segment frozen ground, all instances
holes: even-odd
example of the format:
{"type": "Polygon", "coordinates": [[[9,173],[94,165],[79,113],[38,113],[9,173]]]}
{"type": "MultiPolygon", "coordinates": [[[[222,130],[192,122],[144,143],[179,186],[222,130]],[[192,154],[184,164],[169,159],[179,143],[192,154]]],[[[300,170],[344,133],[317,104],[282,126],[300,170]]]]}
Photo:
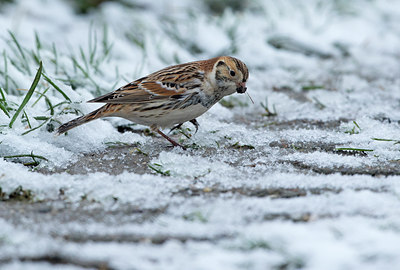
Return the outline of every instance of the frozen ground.
{"type": "Polygon", "coordinates": [[[77,15],[66,1],[21,0],[0,8],[1,59],[0,68],[1,103],[9,115],[0,109],[0,157],[0,194],[0,269],[216,269],[400,269],[400,3],[396,1],[262,1],[252,2],[243,10],[210,14],[204,1],[136,1],[134,5],[123,6],[118,3],[106,3],[87,15],[77,15]],[[190,138],[178,132],[172,136],[191,148],[186,151],[170,147],[165,140],[149,133],[145,128],[117,119],[99,120],[73,130],[65,136],[55,137],[51,131],[60,124],[97,107],[83,101],[112,90],[128,81],[170,64],[214,57],[221,54],[233,55],[243,60],[251,70],[248,88],[255,105],[244,95],[232,95],[198,119],[201,126],[199,132],[191,137],[194,128],[188,123],[183,130],[190,138]],[[43,61],[44,73],[64,94],[42,77],[32,97],[10,129],[9,123],[25,96],[35,76],[39,58],[43,61]],[[20,49],[7,30],[15,36],[20,49]]]}

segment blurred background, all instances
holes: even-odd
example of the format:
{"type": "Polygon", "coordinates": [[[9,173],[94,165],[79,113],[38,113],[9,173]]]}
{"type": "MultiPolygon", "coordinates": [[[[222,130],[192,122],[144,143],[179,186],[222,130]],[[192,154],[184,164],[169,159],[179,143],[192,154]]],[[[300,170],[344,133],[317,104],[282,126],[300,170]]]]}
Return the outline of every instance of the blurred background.
{"type": "Polygon", "coordinates": [[[0,30],[3,51],[19,71],[31,73],[33,62],[38,63],[39,58],[45,62],[46,70],[71,85],[75,89],[82,85],[91,85],[99,92],[108,92],[119,83],[132,80],[137,77],[168,65],[222,55],[232,55],[240,58],[252,68],[251,74],[256,76],[258,71],[270,75],[270,80],[264,82],[262,88],[276,86],[287,86],[299,89],[313,84],[331,88],[338,86],[318,70],[323,66],[338,75],[343,71],[338,65],[356,65],[365,67],[360,73],[369,80],[378,75],[391,76],[398,67],[399,4],[394,1],[360,0],[353,1],[335,0],[329,1],[313,0],[302,2],[289,0],[279,1],[244,0],[158,1],[154,2],[134,0],[107,1],[95,0],[64,0],[48,1],[44,0],[20,1],[7,0],[0,3],[0,30]],[[14,47],[13,36],[19,42],[26,55],[23,66],[12,56],[20,57],[19,48],[14,47]],[[286,75],[290,76],[295,80],[287,80],[286,75]]]}

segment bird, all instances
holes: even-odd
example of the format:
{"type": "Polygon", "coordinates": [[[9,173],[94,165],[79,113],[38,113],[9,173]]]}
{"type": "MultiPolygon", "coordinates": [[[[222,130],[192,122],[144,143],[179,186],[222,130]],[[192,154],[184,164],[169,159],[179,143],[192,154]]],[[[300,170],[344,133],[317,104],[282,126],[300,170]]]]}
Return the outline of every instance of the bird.
{"type": "Polygon", "coordinates": [[[246,85],[249,75],[248,67],[239,59],[229,56],[220,56],[214,58],[170,66],[138,79],[125,85],[114,91],[88,101],[92,103],[106,103],[102,107],[87,114],[61,125],[57,130],[57,135],[63,134],[71,129],[96,119],[106,117],[120,117],[142,125],[149,126],[152,131],[156,132],[169,141],[172,145],[185,148],[160,130],[166,128],[178,128],[184,123],[189,121],[198,129],[199,125],[196,118],[203,114],[224,97],[236,92],[243,94],[247,89],[246,85]]]}

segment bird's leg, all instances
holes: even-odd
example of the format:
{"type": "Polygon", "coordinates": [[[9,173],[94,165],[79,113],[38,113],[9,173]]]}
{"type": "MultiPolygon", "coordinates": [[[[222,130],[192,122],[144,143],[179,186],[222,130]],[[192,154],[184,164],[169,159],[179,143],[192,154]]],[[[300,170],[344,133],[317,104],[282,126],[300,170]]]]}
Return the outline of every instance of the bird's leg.
{"type": "Polygon", "coordinates": [[[182,123],[179,124],[170,129],[169,133],[171,133],[173,130],[178,129],[184,124],[182,123]]]}
{"type": "Polygon", "coordinates": [[[174,146],[178,146],[180,147],[184,150],[186,150],[186,148],[182,145],[178,143],[174,140],[165,134],[159,129],[156,129],[156,130],[160,135],[166,139],[174,146]]]}
{"type": "Polygon", "coordinates": [[[196,119],[193,119],[189,121],[194,125],[196,129],[195,134],[197,133],[199,126],[199,124],[196,119]]]}

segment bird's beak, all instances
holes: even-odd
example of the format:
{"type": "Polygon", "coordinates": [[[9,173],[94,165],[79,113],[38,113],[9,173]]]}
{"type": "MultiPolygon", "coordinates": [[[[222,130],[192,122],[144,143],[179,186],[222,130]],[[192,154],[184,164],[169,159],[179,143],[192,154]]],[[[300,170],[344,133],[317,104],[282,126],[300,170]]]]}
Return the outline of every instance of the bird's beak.
{"type": "Polygon", "coordinates": [[[247,89],[246,84],[245,82],[240,82],[236,84],[237,86],[237,90],[236,88],[237,93],[245,93],[247,89]]]}

